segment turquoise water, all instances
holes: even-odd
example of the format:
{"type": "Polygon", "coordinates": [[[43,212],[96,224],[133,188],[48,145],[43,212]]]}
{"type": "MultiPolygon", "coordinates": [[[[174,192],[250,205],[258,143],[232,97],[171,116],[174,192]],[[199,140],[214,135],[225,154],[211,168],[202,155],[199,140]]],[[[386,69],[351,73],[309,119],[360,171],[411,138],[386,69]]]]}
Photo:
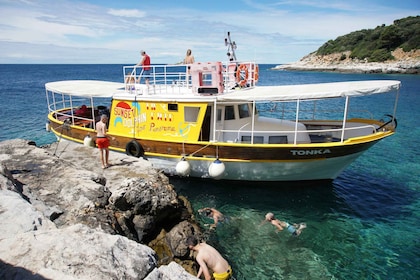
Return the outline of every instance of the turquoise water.
{"type": "MultiPolygon", "coordinates": [[[[406,75],[375,75],[272,71],[268,69],[274,65],[260,65],[260,84],[267,85],[370,79],[395,79],[403,81],[397,113],[398,125],[396,134],[381,141],[361,156],[333,182],[317,182],[312,184],[256,183],[238,183],[189,179],[170,179],[177,191],[189,198],[195,210],[208,206],[215,207],[230,217],[229,222],[220,226],[214,231],[209,230],[203,224],[211,222],[197,215],[198,221],[204,226],[207,242],[216,247],[232,265],[236,279],[420,279],[420,270],[416,267],[420,261],[420,218],[420,162],[419,158],[420,136],[419,121],[420,96],[420,76],[406,75]],[[287,232],[278,232],[269,224],[261,224],[267,212],[272,212],[280,219],[290,222],[305,222],[308,226],[299,237],[293,237],[287,232]]],[[[111,81],[121,81],[121,65],[0,65],[0,140],[22,138],[34,140],[39,145],[51,143],[56,138],[45,131],[47,109],[44,86],[45,82],[67,79],[101,79],[111,81]]],[[[369,102],[386,102],[380,98],[373,98],[369,102]]],[[[369,107],[370,103],[359,105],[369,107]]]]}

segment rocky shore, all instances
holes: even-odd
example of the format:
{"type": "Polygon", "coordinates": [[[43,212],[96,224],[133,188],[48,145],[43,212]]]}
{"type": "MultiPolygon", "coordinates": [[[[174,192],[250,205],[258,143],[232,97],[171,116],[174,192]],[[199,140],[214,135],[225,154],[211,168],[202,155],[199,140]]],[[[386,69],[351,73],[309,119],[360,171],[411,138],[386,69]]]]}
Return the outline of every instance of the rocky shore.
{"type": "Polygon", "coordinates": [[[196,279],[196,266],[185,243],[186,237],[192,234],[202,239],[201,229],[194,221],[193,211],[187,200],[176,193],[166,176],[153,169],[148,161],[111,152],[110,157],[111,167],[104,169],[100,167],[97,149],[67,142],[55,143],[47,147],[36,147],[34,142],[23,140],[0,141],[0,279],[185,279],[196,279]]]}
{"type": "Polygon", "coordinates": [[[350,58],[350,51],[321,56],[312,53],[302,58],[300,61],[288,64],[279,65],[272,69],[277,70],[311,71],[341,72],[346,73],[365,73],[404,74],[420,74],[420,50],[405,52],[401,49],[398,49],[391,53],[396,59],[384,62],[368,62],[350,58]]]}

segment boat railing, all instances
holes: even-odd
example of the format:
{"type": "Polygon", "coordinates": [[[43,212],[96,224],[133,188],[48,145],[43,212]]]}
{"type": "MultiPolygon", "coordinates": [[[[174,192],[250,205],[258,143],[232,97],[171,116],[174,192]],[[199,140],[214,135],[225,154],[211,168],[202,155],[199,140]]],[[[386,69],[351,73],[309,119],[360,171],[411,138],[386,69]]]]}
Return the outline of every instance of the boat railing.
{"type": "Polygon", "coordinates": [[[238,130],[236,129],[217,129],[216,132],[219,135],[224,135],[224,133],[230,133],[238,135],[235,139],[226,139],[225,142],[230,142],[239,143],[244,142],[254,144],[254,136],[267,135],[265,136],[284,134],[284,135],[293,134],[295,135],[293,142],[294,144],[298,144],[302,143],[297,140],[297,134],[314,134],[323,135],[324,142],[343,142],[350,138],[376,133],[376,126],[368,124],[364,125],[358,125],[350,127],[340,128],[317,129],[303,130],[241,130],[245,127],[251,123],[248,123],[244,125],[238,130]],[[241,136],[251,136],[249,141],[241,141],[241,136]]]}
{"type": "Polygon", "coordinates": [[[75,125],[87,128],[95,128],[96,121],[99,121],[101,114],[105,114],[109,115],[109,109],[105,106],[99,106],[101,105],[95,107],[94,103],[99,104],[97,97],[94,102],[93,98],[83,98],[64,94],[47,90],[46,92],[47,98],[47,103],[49,114],[52,114],[52,117],[58,121],[62,122],[66,125],[75,125]],[[85,110],[83,114],[77,112],[77,110],[85,104],[85,110]],[[104,112],[104,108],[106,109],[104,112]]]}
{"type": "Polygon", "coordinates": [[[247,88],[254,87],[258,80],[258,65],[253,62],[230,62],[226,64],[219,62],[210,62],[202,63],[199,62],[192,64],[159,65],[141,66],[136,65],[123,67],[123,73],[125,88],[129,93],[140,94],[146,93],[151,94],[163,93],[168,94],[172,93],[219,94],[239,88],[247,88]],[[148,79],[148,84],[145,80],[148,79]]]}
{"type": "MultiPolygon", "coordinates": [[[[318,108],[309,108],[305,109],[301,108],[299,110],[299,115],[300,119],[313,120],[323,118],[327,118],[331,119],[336,118],[342,118],[344,113],[342,109],[334,109],[330,108],[326,109],[318,108]]],[[[273,106],[273,108],[265,109],[258,107],[258,111],[260,115],[265,116],[274,117],[284,119],[290,119],[295,118],[296,110],[295,108],[287,108],[280,106],[283,108],[278,108],[273,106]]],[[[367,119],[374,119],[374,116],[372,112],[368,110],[363,110],[352,108],[347,111],[349,119],[352,115],[360,118],[362,113],[367,119]]],[[[280,101],[274,104],[282,104],[280,101]]]]}
{"type": "MultiPolygon", "coordinates": [[[[177,88],[185,90],[189,88],[190,80],[188,65],[182,64],[178,64],[176,65],[160,65],[140,66],[136,65],[132,66],[124,66],[123,69],[124,81],[126,90],[131,93],[140,93],[147,92],[148,94],[165,93],[172,93],[177,88]],[[147,78],[148,84],[146,81],[147,78]]],[[[181,93],[180,89],[177,93],[181,93]]]]}

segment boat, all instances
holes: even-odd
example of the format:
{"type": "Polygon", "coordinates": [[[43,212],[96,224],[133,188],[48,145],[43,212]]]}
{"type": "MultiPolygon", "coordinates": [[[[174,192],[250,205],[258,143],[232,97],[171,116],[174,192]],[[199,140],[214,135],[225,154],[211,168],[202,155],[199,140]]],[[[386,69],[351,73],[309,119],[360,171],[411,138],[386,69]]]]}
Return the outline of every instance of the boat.
{"type": "Polygon", "coordinates": [[[398,97],[401,84],[398,80],[372,80],[272,86],[259,86],[259,65],[252,61],[237,61],[235,51],[237,46],[228,33],[225,43],[228,48],[228,57],[226,61],[198,62],[189,65],[181,64],[151,65],[148,77],[144,74],[141,66],[122,66],[121,82],[90,80],[73,80],[49,82],[45,84],[48,109],[47,129],[55,134],[59,141],[67,140],[90,146],[95,146],[95,127],[102,114],[109,116],[108,131],[110,138],[110,150],[149,160],[154,167],[172,176],[241,181],[300,181],[333,180],[354,161],[377,142],[395,133],[397,125],[396,114],[398,97]],[[380,100],[391,100],[390,108],[384,108],[383,102],[377,102],[378,108],[369,107],[369,112],[358,110],[363,101],[354,101],[376,95],[389,96],[380,100]],[[145,78],[149,78],[149,84],[145,84],[145,78]]]}

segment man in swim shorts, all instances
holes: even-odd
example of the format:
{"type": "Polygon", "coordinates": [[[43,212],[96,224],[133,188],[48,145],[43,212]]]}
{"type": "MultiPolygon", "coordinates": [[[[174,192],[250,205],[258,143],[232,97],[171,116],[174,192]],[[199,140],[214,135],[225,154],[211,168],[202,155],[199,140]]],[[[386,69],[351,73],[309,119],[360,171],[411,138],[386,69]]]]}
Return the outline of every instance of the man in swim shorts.
{"type": "Polygon", "coordinates": [[[96,123],[96,127],[97,135],[96,142],[98,149],[99,147],[100,154],[100,158],[103,170],[104,169],[110,167],[109,162],[109,147],[110,143],[107,134],[107,126],[108,116],[104,114],[104,115],[101,116],[101,120],[100,121],[96,123]]]}
{"type": "Polygon", "coordinates": [[[196,236],[189,236],[186,241],[188,248],[193,251],[197,252],[196,260],[200,267],[197,276],[198,279],[203,274],[206,280],[211,280],[212,278],[209,270],[213,271],[213,276],[215,280],[228,280],[232,275],[232,270],[230,266],[227,261],[223,258],[217,250],[211,246],[205,243],[198,243],[196,236]]]}
{"type": "Polygon", "coordinates": [[[281,221],[275,218],[273,213],[267,213],[265,217],[265,221],[268,221],[278,229],[278,231],[282,231],[285,227],[292,235],[297,236],[299,236],[304,228],[306,228],[306,224],[305,223],[295,224],[292,225],[284,221],[281,221]]]}

